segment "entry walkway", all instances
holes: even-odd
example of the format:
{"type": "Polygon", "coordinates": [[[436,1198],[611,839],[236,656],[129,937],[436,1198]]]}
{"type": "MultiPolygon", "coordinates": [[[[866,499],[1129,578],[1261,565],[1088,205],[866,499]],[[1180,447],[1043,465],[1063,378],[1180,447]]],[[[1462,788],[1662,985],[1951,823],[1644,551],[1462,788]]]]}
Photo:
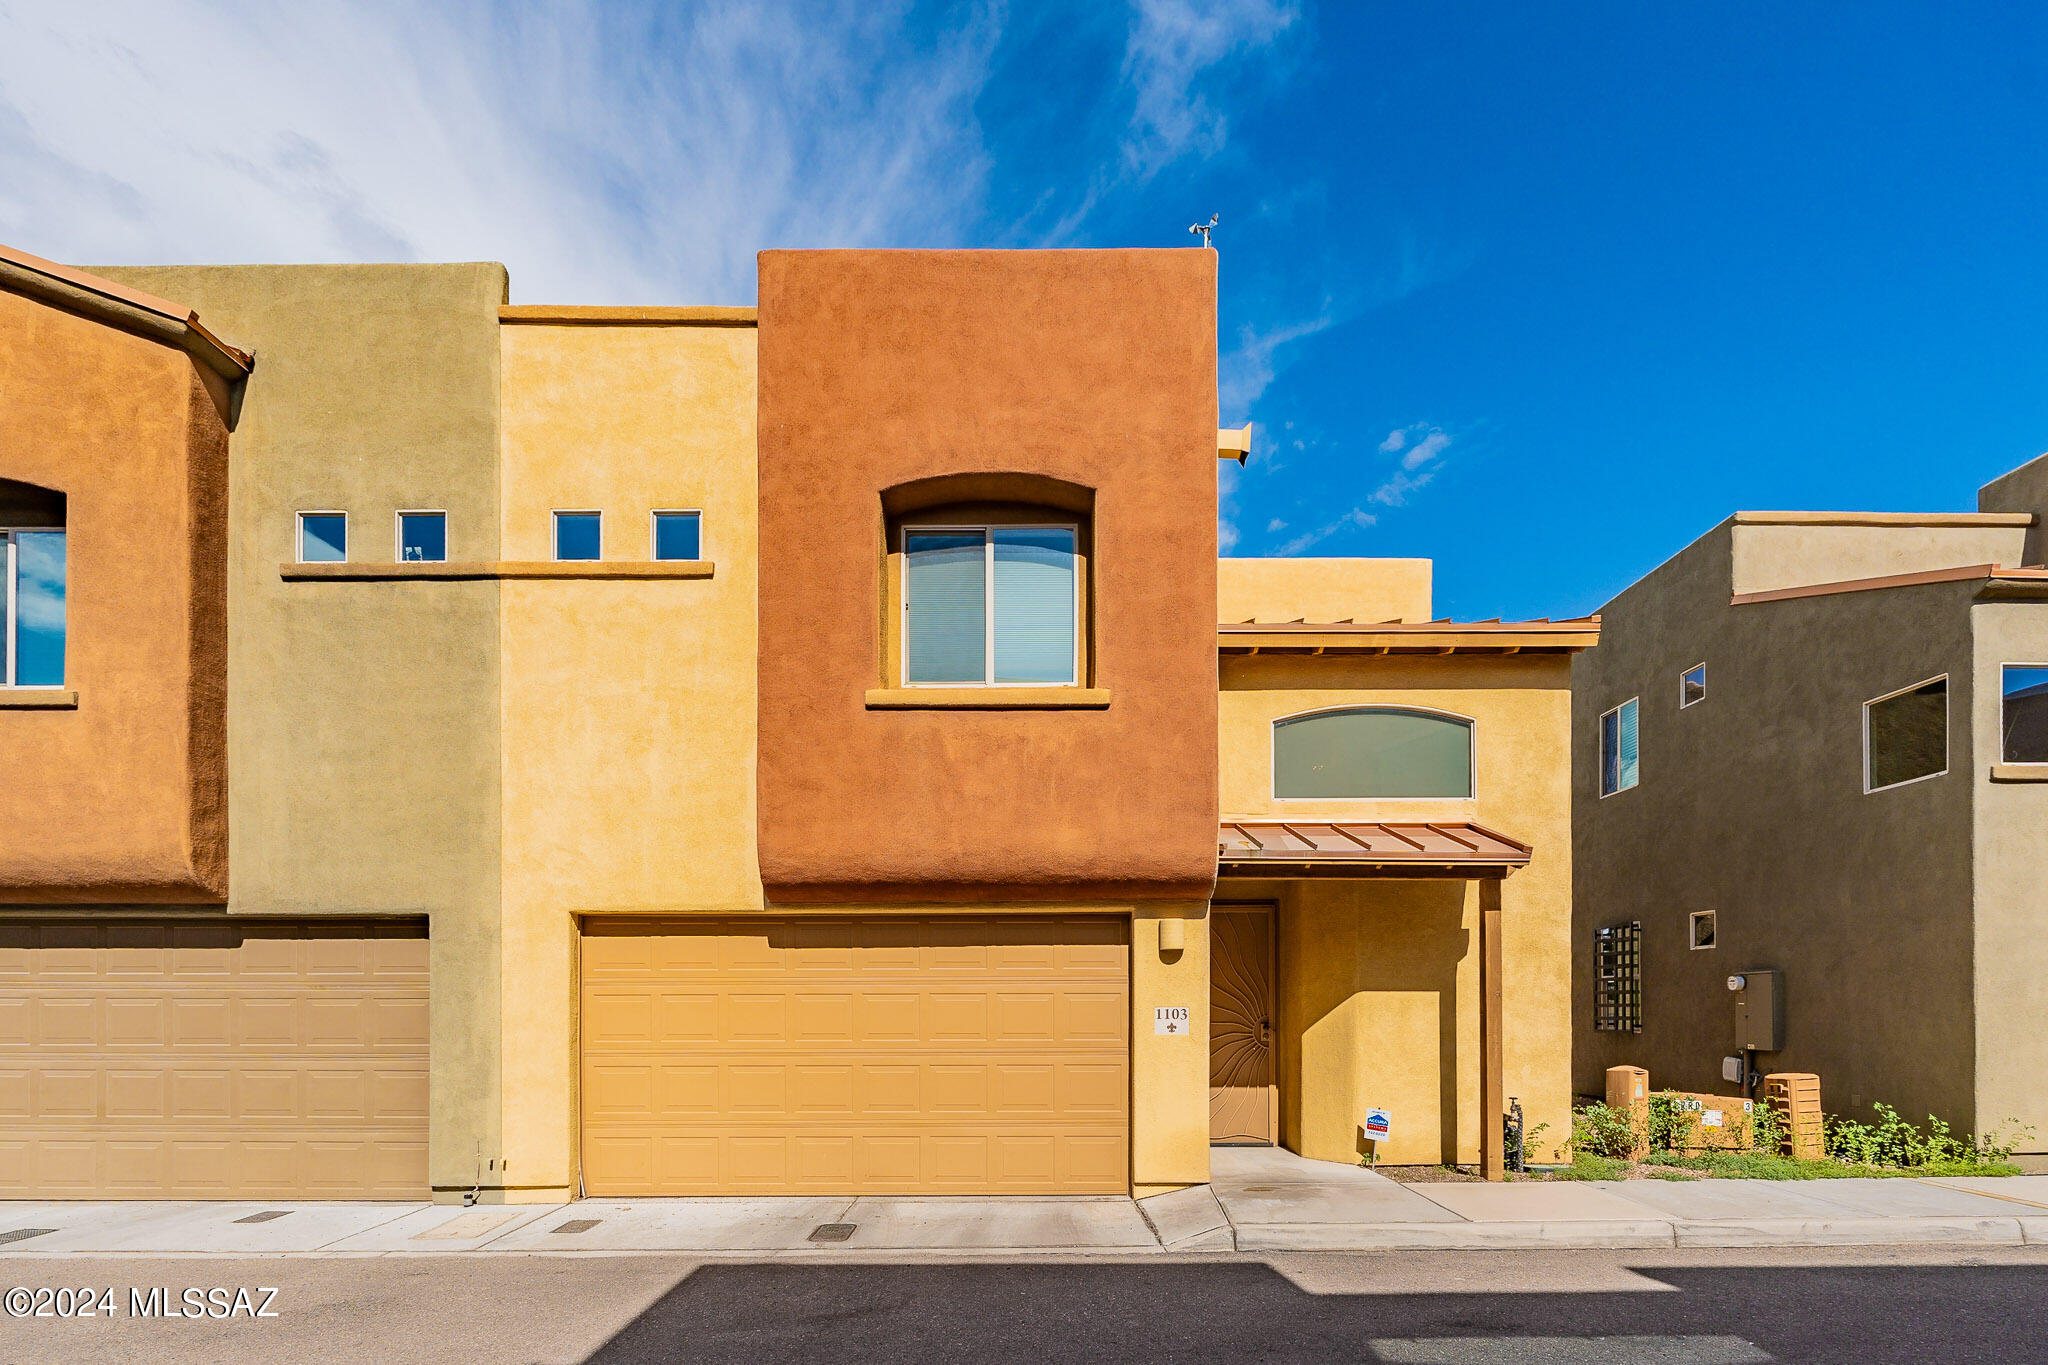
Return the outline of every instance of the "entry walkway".
{"type": "Polygon", "coordinates": [[[1732,1247],[1948,1244],[2048,1245],[2048,1175],[1987,1179],[1914,1179],[1789,1182],[1724,1181],[1532,1182],[1402,1185],[1369,1170],[1305,1159],[1278,1149],[1218,1148],[1212,1156],[1213,1183],[1136,1202],[1120,1197],[592,1199],[566,1205],[457,1207],[448,1205],[348,1202],[0,1202],[0,1258],[123,1254],[306,1255],[709,1253],[756,1259],[849,1253],[880,1258],[1429,1249],[1732,1247]]]}

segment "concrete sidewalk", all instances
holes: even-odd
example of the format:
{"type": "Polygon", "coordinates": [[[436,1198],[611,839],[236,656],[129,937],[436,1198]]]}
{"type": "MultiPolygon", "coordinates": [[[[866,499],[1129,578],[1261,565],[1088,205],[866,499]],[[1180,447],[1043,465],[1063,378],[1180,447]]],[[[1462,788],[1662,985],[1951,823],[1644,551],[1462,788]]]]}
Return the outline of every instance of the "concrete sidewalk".
{"type": "Polygon", "coordinates": [[[1722,1181],[1534,1182],[1403,1185],[1364,1169],[1308,1160],[1277,1149],[1218,1148],[1212,1156],[1213,1183],[1137,1202],[1122,1198],[777,1198],[590,1200],[568,1205],[455,1207],[450,1205],[344,1202],[0,1202],[0,1256],[215,1255],[609,1254],[679,1252],[763,1258],[851,1252],[881,1257],[1347,1251],[1414,1249],[1752,1247],[1949,1244],[2048,1245],[2048,1176],[1789,1182],[1722,1181]]]}

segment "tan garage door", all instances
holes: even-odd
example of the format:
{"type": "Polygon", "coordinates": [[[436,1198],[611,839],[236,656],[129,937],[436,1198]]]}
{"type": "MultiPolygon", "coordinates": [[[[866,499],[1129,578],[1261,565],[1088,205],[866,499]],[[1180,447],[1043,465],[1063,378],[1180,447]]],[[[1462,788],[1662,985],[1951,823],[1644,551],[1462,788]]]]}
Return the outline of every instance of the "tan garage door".
{"type": "Polygon", "coordinates": [[[589,1195],[796,1193],[1122,1193],[1128,1188],[1128,932],[1115,918],[950,918],[591,923],[583,943],[581,1035],[584,1179],[589,1195]]]}
{"type": "Polygon", "coordinates": [[[404,925],[101,921],[0,922],[0,1197],[424,1197],[427,1193],[427,944],[422,927],[404,925]]]}

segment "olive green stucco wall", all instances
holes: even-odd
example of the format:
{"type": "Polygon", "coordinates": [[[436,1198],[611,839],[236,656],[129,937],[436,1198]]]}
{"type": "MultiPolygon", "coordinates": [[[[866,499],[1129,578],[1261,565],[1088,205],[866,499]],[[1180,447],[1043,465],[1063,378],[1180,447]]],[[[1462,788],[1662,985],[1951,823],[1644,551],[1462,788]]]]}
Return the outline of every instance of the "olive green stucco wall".
{"type": "Polygon", "coordinates": [[[451,561],[498,559],[499,308],[507,286],[501,265],[432,265],[114,268],[97,273],[191,305],[217,331],[259,355],[231,447],[229,493],[229,834],[232,862],[231,913],[428,915],[432,942],[432,1183],[467,1187],[475,1178],[478,1143],[487,1160],[498,1150],[499,590],[494,582],[283,582],[278,566],[295,557],[295,511],[346,510],[350,560],[392,562],[397,509],[445,509],[451,561]]]}
{"type": "MultiPolygon", "coordinates": [[[[1724,523],[1603,608],[1602,644],[1574,662],[1574,1086],[1598,1094],[1606,1066],[1647,1065],[1653,1086],[1729,1093],[1719,1062],[1733,1047],[1733,1008],[1724,978],[1747,968],[1785,971],[1787,1048],[1759,1057],[1759,1070],[1817,1071],[1829,1111],[1862,1114],[1874,1100],[1968,1125],[1975,1121],[1971,815],[1971,583],[1946,583],[1731,606],[1733,525],[1724,523]],[[1950,774],[1866,796],[1862,789],[1862,706],[1865,701],[1946,672],[1950,688],[1950,774]],[[1592,1031],[1592,937],[1596,926],[1642,920],[1644,1028],[1641,1036],[1592,1031]],[[1629,697],[1640,697],[1640,786],[1603,799],[1598,796],[1598,727],[1601,714],[1629,697]],[[1694,910],[1718,911],[1718,947],[1692,951],[1687,919],[1694,910]],[[1706,662],[1707,699],[1680,710],[1680,672],[1706,662]]],[[[1813,547],[1816,562],[1835,552],[1823,536],[1813,547]]],[[[1840,576],[1819,562],[1812,582],[1840,576]]],[[[1773,551],[1796,563],[1791,545],[1773,551]]]]}

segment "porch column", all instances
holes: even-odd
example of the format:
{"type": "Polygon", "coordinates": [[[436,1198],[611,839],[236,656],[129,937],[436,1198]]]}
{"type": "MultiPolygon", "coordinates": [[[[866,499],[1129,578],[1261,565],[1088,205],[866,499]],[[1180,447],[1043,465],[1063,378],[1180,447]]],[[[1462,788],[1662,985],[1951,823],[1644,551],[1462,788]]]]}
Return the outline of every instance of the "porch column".
{"type": "Polygon", "coordinates": [[[1481,1052],[1480,1108],[1481,1133],[1480,1138],[1482,1173],[1488,1182],[1505,1179],[1504,1124],[1505,1105],[1503,1051],[1501,918],[1504,875],[1479,878],[1479,949],[1481,1052]]]}

